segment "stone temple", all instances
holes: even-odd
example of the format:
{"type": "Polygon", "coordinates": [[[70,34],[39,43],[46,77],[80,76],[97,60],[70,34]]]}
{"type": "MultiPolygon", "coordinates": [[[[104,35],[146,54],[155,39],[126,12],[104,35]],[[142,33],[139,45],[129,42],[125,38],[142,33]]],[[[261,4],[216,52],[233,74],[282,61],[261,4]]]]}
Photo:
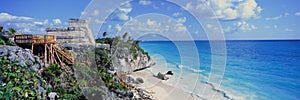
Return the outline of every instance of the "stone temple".
{"type": "Polygon", "coordinates": [[[93,44],[95,43],[92,32],[91,31],[88,25],[88,21],[83,19],[75,19],[71,18],[73,19],[69,19],[69,27],[65,28],[47,28],[46,31],[48,35],[54,35],[56,36],[56,40],[58,43],[65,44],[65,43],[70,44],[93,44]]]}

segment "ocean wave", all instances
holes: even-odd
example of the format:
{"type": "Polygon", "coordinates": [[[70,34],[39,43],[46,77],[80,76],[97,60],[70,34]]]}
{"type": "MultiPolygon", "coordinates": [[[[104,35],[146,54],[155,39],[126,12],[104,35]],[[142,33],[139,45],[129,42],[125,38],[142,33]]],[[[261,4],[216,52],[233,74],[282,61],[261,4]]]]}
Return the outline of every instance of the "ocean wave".
{"type": "Polygon", "coordinates": [[[203,72],[203,70],[191,68],[191,67],[181,65],[177,65],[178,68],[181,69],[186,69],[193,72],[198,73],[203,72]]]}
{"type": "Polygon", "coordinates": [[[206,82],[203,83],[210,85],[208,86],[211,86],[212,90],[217,92],[218,93],[222,94],[224,98],[231,100],[235,100],[229,96],[226,92],[220,89],[215,88],[215,87],[212,83],[206,82]]]}

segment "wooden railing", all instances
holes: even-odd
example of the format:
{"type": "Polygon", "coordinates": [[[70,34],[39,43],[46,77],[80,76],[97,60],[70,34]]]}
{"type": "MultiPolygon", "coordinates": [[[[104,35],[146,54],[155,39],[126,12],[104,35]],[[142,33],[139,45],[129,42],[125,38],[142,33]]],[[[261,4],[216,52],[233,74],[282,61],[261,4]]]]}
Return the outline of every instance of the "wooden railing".
{"type": "Polygon", "coordinates": [[[33,44],[31,43],[35,44],[50,43],[54,43],[55,41],[55,36],[53,35],[47,35],[31,34],[27,34],[25,35],[15,35],[14,37],[15,43],[20,44],[26,44],[28,43],[33,44]]]}

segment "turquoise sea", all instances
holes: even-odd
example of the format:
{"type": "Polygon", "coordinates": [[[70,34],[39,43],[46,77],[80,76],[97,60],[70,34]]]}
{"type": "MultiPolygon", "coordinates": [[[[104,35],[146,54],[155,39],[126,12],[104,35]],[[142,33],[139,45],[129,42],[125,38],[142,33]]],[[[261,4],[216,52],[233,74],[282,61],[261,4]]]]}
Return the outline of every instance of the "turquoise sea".
{"type": "MultiPolygon", "coordinates": [[[[225,93],[229,93],[233,95],[237,95],[242,97],[248,100],[300,100],[300,41],[226,41],[226,66],[223,78],[220,87],[225,93]]],[[[198,41],[194,42],[190,41],[181,42],[161,41],[150,41],[146,42],[141,42],[140,45],[145,51],[149,52],[150,56],[160,55],[162,57],[166,60],[168,67],[175,69],[179,67],[184,69],[185,73],[200,74],[205,77],[208,77],[211,71],[212,59],[211,60],[212,55],[217,56],[223,56],[225,55],[212,54],[210,45],[208,41],[198,41]],[[190,49],[189,45],[184,46],[188,43],[195,43],[196,48],[198,56],[190,53],[191,47],[190,49]],[[181,62],[185,59],[197,59],[199,56],[199,60],[200,64],[195,64],[195,60],[187,60],[183,63],[181,62]],[[184,49],[179,50],[175,44],[184,44],[179,47],[184,49]],[[180,58],[184,55],[183,59],[182,59],[180,58]]],[[[197,82],[204,81],[208,81],[204,78],[202,78],[197,82]]],[[[172,70],[176,73],[183,73],[176,70],[172,70]]]]}

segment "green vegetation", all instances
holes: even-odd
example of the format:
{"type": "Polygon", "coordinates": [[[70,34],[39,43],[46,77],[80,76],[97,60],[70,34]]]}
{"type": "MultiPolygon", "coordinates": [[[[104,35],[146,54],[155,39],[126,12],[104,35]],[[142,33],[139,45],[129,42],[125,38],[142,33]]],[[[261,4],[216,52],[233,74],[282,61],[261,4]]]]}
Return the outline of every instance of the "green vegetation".
{"type": "Polygon", "coordinates": [[[11,62],[6,58],[8,57],[0,57],[0,67],[1,65],[0,72],[0,99],[5,99],[9,100],[9,99],[13,100],[18,98],[19,99],[35,99],[39,96],[45,96],[45,94],[38,94],[42,92],[40,90],[39,92],[38,85],[39,85],[45,88],[45,83],[43,83],[42,78],[38,77],[36,72],[31,70],[31,69],[24,67],[26,66],[21,66],[16,62],[11,62]]]}
{"type": "MultiPolygon", "coordinates": [[[[139,51],[143,54],[144,54],[148,57],[149,61],[151,58],[148,53],[149,52],[145,52],[139,45],[140,40],[139,42],[139,40],[133,40],[133,38],[129,36],[127,40],[128,33],[126,33],[122,36],[123,40],[124,41],[121,41],[121,37],[119,36],[114,37],[116,38],[102,38],[96,39],[96,43],[101,43],[110,44],[112,46],[116,46],[121,48],[126,47],[130,49],[130,53],[134,54],[133,55],[133,58],[136,59],[138,55],[137,52],[138,51],[139,51]]],[[[105,37],[107,33],[105,31],[103,34],[103,37],[105,37]]],[[[96,54],[97,52],[98,51],[100,50],[96,50],[96,54]]]]}
{"type": "Polygon", "coordinates": [[[132,44],[132,47],[130,49],[131,53],[134,54],[134,58],[135,60],[137,56],[136,52],[138,51],[142,52],[142,54],[146,55],[149,61],[151,58],[148,53],[149,52],[145,52],[139,45],[140,40],[139,42],[139,40],[134,40],[132,44]]]}
{"type": "Polygon", "coordinates": [[[96,39],[96,43],[103,43],[112,45],[112,44],[114,40],[113,38],[98,38],[100,39],[96,39]]]}
{"type": "Polygon", "coordinates": [[[119,83],[114,82],[113,77],[115,76],[112,74],[106,72],[110,69],[109,68],[105,66],[110,66],[112,63],[108,57],[109,51],[110,50],[102,49],[96,49],[96,53],[95,51],[97,57],[99,58],[96,62],[98,66],[99,67],[97,67],[100,74],[102,80],[109,89],[114,90],[120,89],[121,90],[127,90],[125,91],[129,90],[124,86],[119,83]]]}
{"type": "MultiPolygon", "coordinates": [[[[9,40],[8,38],[10,38],[14,37],[15,33],[17,32],[15,28],[9,28],[9,32],[8,37],[3,36],[3,34],[0,34],[0,45],[6,45],[15,46],[15,43],[9,40]]],[[[1,29],[2,30],[4,31],[2,26],[1,29]]]]}
{"type": "Polygon", "coordinates": [[[0,45],[6,45],[5,41],[1,39],[0,40],[0,45]]]}
{"type": "Polygon", "coordinates": [[[0,35],[0,45],[4,45],[15,46],[16,44],[15,43],[11,41],[7,38],[1,34],[0,35]]]}
{"type": "Polygon", "coordinates": [[[119,83],[114,82],[113,77],[115,76],[112,74],[107,73],[107,71],[108,69],[104,67],[100,66],[98,68],[101,78],[109,89],[112,90],[118,90],[116,89],[127,91],[128,89],[126,87],[119,83]]]}
{"type": "Polygon", "coordinates": [[[50,64],[50,66],[46,67],[43,72],[43,78],[52,86],[47,88],[47,93],[54,92],[58,93],[58,94],[60,97],[60,99],[85,99],[84,95],[82,93],[80,87],[79,89],[79,84],[74,77],[71,76],[67,74],[63,71],[59,65],[54,64],[50,64]],[[64,84],[68,86],[64,86],[61,84],[64,84]],[[60,77],[63,76],[65,77],[60,77]]]}
{"type": "Polygon", "coordinates": [[[15,28],[9,28],[9,32],[12,34],[15,34],[17,32],[15,28]]]}
{"type": "MultiPolygon", "coordinates": [[[[108,69],[109,71],[112,64],[111,60],[109,58],[108,53],[109,55],[111,51],[106,49],[96,49],[95,52],[96,60],[96,64],[99,66],[97,67],[100,74],[102,80],[105,84],[111,91],[120,90],[127,91],[128,89],[123,85],[117,82],[114,82],[119,79],[116,79],[115,81],[114,77],[115,75],[111,73],[108,73],[108,69]]],[[[117,36],[113,38],[106,38],[102,38],[96,39],[96,43],[101,43],[110,44],[112,48],[128,48],[133,56],[134,59],[137,59],[139,52],[146,55],[149,59],[149,60],[151,59],[147,52],[144,51],[139,45],[140,40],[135,40],[131,37],[129,36],[128,38],[128,33],[126,33],[121,37],[122,36],[117,36]]],[[[105,37],[107,34],[105,31],[103,34],[103,37],[105,37]]],[[[84,83],[86,82],[82,81],[80,82],[84,83]]]]}
{"type": "Polygon", "coordinates": [[[105,31],[103,34],[104,39],[106,37],[107,33],[105,31]]]}

